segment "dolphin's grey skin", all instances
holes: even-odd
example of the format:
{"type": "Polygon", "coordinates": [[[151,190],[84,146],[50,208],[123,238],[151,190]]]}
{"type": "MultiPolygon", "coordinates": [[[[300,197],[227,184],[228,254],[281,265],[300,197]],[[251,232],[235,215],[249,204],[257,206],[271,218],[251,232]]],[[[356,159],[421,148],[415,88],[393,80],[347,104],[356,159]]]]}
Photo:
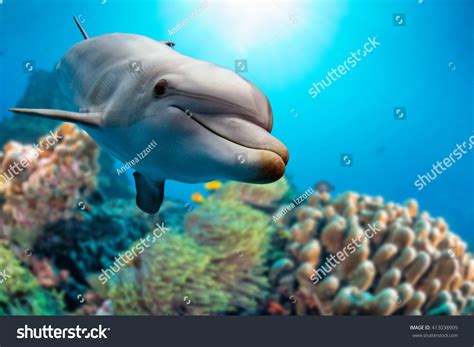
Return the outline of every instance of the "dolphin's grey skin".
{"type": "Polygon", "coordinates": [[[137,195],[137,205],[147,213],[157,213],[162,202],[165,179],[171,179],[183,182],[203,182],[215,179],[227,179],[252,183],[268,183],[279,179],[284,173],[289,156],[286,147],[270,134],[273,120],[271,107],[267,98],[255,85],[230,70],[180,54],[173,49],[171,42],[160,42],[144,36],[118,33],[103,35],[90,39],[79,24],[86,40],[74,45],[57,65],[60,86],[64,93],[73,100],[81,112],[39,109],[11,109],[12,112],[76,123],[84,128],[96,142],[122,162],[131,161],[153,141],[158,145],[151,152],[134,166],[137,195]]]}

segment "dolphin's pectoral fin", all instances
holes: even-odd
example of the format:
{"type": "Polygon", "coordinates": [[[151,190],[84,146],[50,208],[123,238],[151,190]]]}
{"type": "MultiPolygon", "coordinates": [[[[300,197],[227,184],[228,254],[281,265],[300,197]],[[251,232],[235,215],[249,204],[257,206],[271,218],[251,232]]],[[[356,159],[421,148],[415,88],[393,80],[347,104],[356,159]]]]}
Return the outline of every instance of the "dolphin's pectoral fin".
{"type": "Polygon", "coordinates": [[[83,113],[52,109],[40,109],[18,108],[10,108],[9,111],[20,114],[24,114],[29,116],[33,116],[61,121],[68,122],[90,126],[101,126],[102,118],[102,112],[95,112],[83,113]]]}
{"type": "Polygon", "coordinates": [[[133,175],[134,175],[137,194],[136,197],[136,202],[139,208],[145,212],[150,214],[154,214],[158,212],[161,206],[163,200],[164,194],[164,181],[156,182],[151,181],[146,179],[143,175],[136,171],[133,175]]]}

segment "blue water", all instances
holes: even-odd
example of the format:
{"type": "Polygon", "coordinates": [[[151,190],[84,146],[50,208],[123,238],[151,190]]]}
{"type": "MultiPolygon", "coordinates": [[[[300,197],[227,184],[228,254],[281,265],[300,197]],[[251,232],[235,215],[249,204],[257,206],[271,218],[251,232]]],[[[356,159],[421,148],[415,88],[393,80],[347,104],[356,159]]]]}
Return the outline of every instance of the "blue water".
{"type": "MultiPolygon", "coordinates": [[[[396,201],[412,198],[419,200],[421,207],[436,216],[444,216],[455,232],[472,240],[474,193],[473,184],[474,154],[469,152],[420,192],[413,184],[418,175],[426,173],[437,160],[442,160],[473,133],[473,102],[474,2],[470,0],[288,1],[213,1],[172,36],[170,31],[201,5],[202,1],[126,1],[122,0],[52,1],[3,0],[0,5],[1,55],[1,116],[7,116],[7,108],[15,105],[28,82],[22,64],[25,60],[34,60],[38,69],[51,70],[68,48],[82,39],[72,20],[73,15],[79,16],[90,36],[114,32],[127,32],[145,35],[161,40],[173,40],[181,53],[234,69],[235,59],[247,59],[248,71],[241,73],[260,87],[270,99],[274,113],[274,134],[288,146],[291,157],[287,172],[302,192],[320,180],[327,180],[336,187],[336,192],[351,190],[381,196],[396,201]],[[313,83],[325,78],[327,72],[343,63],[351,53],[362,47],[369,37],[375,37],[380,45],[360,61],[357,65],[313,99],[308,92],[313,83]],[[394,107],[405,107],[406,120],[394,120],[394,107]],[[351,167],[341,166],[341,154],[351,154],[353,161],[351,167]],[[405,14],[405,26],[394,26],[394,13],[405,14]]],[[[166,195],[189,199],[190,194],[203,186],[170,183],[166,195]]],[[[104,168],[114,174],[114,168],[104,168]]]]}

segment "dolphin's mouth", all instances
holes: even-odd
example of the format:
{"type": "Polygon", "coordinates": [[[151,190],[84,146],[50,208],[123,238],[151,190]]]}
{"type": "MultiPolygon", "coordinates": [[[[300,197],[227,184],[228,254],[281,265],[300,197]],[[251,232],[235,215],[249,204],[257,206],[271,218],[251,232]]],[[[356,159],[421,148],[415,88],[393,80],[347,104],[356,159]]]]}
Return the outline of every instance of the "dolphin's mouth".
{"type": "Polygon", "coordinates": [[[287,148],[278,140],[270,134],[267,130],[260,126],[253,123],[240,115],[234,114],[227,114],[211,115],[195,113],[189,110],[184,110],[178,106],[172,105],[171,107],[178,109],[188,117],[207,130],[220,137],[237,145],[252,149],[269,151],[274,153],[281,158],[285,165],[288,163],[289,155],[287,148]]]}

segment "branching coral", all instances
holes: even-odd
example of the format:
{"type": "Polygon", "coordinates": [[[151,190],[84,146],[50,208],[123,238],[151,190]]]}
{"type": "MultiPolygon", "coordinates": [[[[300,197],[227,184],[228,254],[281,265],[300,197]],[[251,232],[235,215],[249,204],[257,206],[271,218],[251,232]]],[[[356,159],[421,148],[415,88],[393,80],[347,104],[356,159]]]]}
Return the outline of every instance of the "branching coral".
{"type": "Polygon", "coordinates": [[[238,309],[243,309],[247,310],[255,308],[259,299],[263,297],[265,293],[266,280],[262,275],[264,258],[270,234],[272,230],[269,217],[265,214],[239,202],[228,200],[215,200],[202,205],[187,216],[185,224],[185,232],[199,242],[211,249],[213,262],[217,270],[216,275],[218,281],[224,284],[226,292],[231,293],[231,307],[238,309]]]}
{"type": "Polygon", "coordinates": [[[59,295],[47,291],[41,288],[35,277],[14,257],[13,253],[3,246],[0,246],[0,271],[3,273],[0,285],[0,315],[44,315],[61,314],[62,306],[59,295]]]}
{"type": "Polygon", "coordinates": [[[307,203],[294,210],[289,218],[290,230],[290,239],[287,244],[285,257],[278,260],[272,266],[270,278],[275,288],[271,303],[281,303],[281,313],[312,314],[366,314],[385,315],[400,314],[419,315],[462,314],[474,314],[474,261],[460,238],[449,230],[447,223],[441,218],[433,218],[426,212],[419,213],[417,201],[408,200],[404,206],[384,202],[382,198],[374,198],[354,193],[346,193],[332,201],[327,193],[315,193],[309,198],[307,203]],[[359,239],[370,224],[379,230],[358,247],[343,261],[332,269],[325,269],[323,260],[346,249],[353,239],[359,239]],[[325,277],[320,280],[316,275],[321,268],[328,270],[325,277]]]}

